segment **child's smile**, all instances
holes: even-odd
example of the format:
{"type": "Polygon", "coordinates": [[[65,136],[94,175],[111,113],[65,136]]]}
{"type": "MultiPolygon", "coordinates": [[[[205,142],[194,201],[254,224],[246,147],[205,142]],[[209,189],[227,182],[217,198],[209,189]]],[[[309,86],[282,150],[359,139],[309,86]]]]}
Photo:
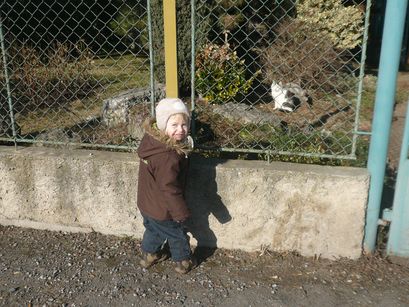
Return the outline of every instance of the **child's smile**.
{"type": "Polygon", "coordinates": [[[181,141],[185,139],[187,137],[188,133],[188,124],[185,118],[182,114],[175,114],[171,116],[167,122],[165,132],[169,137],[177,141],[181,141]]]}

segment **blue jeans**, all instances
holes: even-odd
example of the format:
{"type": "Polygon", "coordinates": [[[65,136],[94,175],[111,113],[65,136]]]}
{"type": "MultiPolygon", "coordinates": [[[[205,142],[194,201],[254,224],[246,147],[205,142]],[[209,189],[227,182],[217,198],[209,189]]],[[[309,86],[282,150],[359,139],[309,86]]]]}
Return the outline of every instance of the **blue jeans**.
{"type": "Polygon", "coordinates": [[[189,243],[189,238],[187,235],[186,230],[182,223],[179,223],[172,220],[160,221],[151,218],[143,215],[143,224],[145,228],[142,243],[142,251],[149,253],[155,253],[159,252],[164,242],[167,240],[170,249],[172,260],[179,261],[190,259],[191,255],[191,251],[189,243]]]}

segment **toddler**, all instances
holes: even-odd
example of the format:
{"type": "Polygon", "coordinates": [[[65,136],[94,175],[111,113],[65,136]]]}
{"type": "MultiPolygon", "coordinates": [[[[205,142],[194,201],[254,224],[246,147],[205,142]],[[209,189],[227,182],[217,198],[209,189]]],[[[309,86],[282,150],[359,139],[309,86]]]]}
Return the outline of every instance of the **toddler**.
{"type": "Polygon", "coordinates": [[[144,125],[145,132],[137,152],[140,160],[138,183],[137,205],[142,215],[145,229],[142,242],[142,259],[139,264],[143,267],[147,268],[158,262],[167,258],[167,254],[162,247],[167,243],[173,260],[176,264],[175,270],[179,273],[188,273],[193,267],[192,255],[186,230],[183,224],[190,215],[184,196],[184,192],[188,168],[188,155],[192,148],[192,141],[188,135],[190,123],[190,114],[185,104],[179,98],[167,98],[160,101],[156,107],[156,118],[147,120],[144,125]]]}

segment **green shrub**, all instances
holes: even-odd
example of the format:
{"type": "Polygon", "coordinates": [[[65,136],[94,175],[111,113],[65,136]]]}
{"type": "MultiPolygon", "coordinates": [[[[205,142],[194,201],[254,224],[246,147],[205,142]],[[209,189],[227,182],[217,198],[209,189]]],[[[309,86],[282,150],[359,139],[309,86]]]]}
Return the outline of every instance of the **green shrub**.
{"type": "Polygon", "coordinates": [[[196,90],[206,99],[212,103],[224,103],[229,101],[235,97],[240,93],[244,94],[248,91],[256,75],[252,76],[250,79],[246,80],[246,68],[244,64],[244,60],[240,60],[236,52],[231,50],[228,44],[219,45],[210,43],[204,46],[197,54],[195,63],[196,69],[196,90]]]}
{"type": "Polygon", "coordinates": [[[297,6],[297,18],[301,23],[301,28],[310,34],[321,39],[328,38],[335,48],[344,49],[351,49],[360,44],[363,33],[363,12],[355,5],[345,7],[340,0],[302,0],[297,6]]]}

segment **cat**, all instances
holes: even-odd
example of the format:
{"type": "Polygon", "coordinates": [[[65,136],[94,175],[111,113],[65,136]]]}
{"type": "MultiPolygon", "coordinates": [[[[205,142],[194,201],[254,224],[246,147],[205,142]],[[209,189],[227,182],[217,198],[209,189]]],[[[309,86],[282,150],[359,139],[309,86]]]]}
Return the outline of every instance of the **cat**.
{"type": "Polygon", "coordinates": [[[276,83],[278,82],[273,81],[271,85],[271,94],[274,100],[275,105],[274,109],[282,110],[283,111],[292,112],[298,108],[300,104],[306,102],[310,104],[310,99],[308,95],[305,90],[301,88],[302,87],[295,83],[289,83],[283,84],[282,82],[276,83]]]}

